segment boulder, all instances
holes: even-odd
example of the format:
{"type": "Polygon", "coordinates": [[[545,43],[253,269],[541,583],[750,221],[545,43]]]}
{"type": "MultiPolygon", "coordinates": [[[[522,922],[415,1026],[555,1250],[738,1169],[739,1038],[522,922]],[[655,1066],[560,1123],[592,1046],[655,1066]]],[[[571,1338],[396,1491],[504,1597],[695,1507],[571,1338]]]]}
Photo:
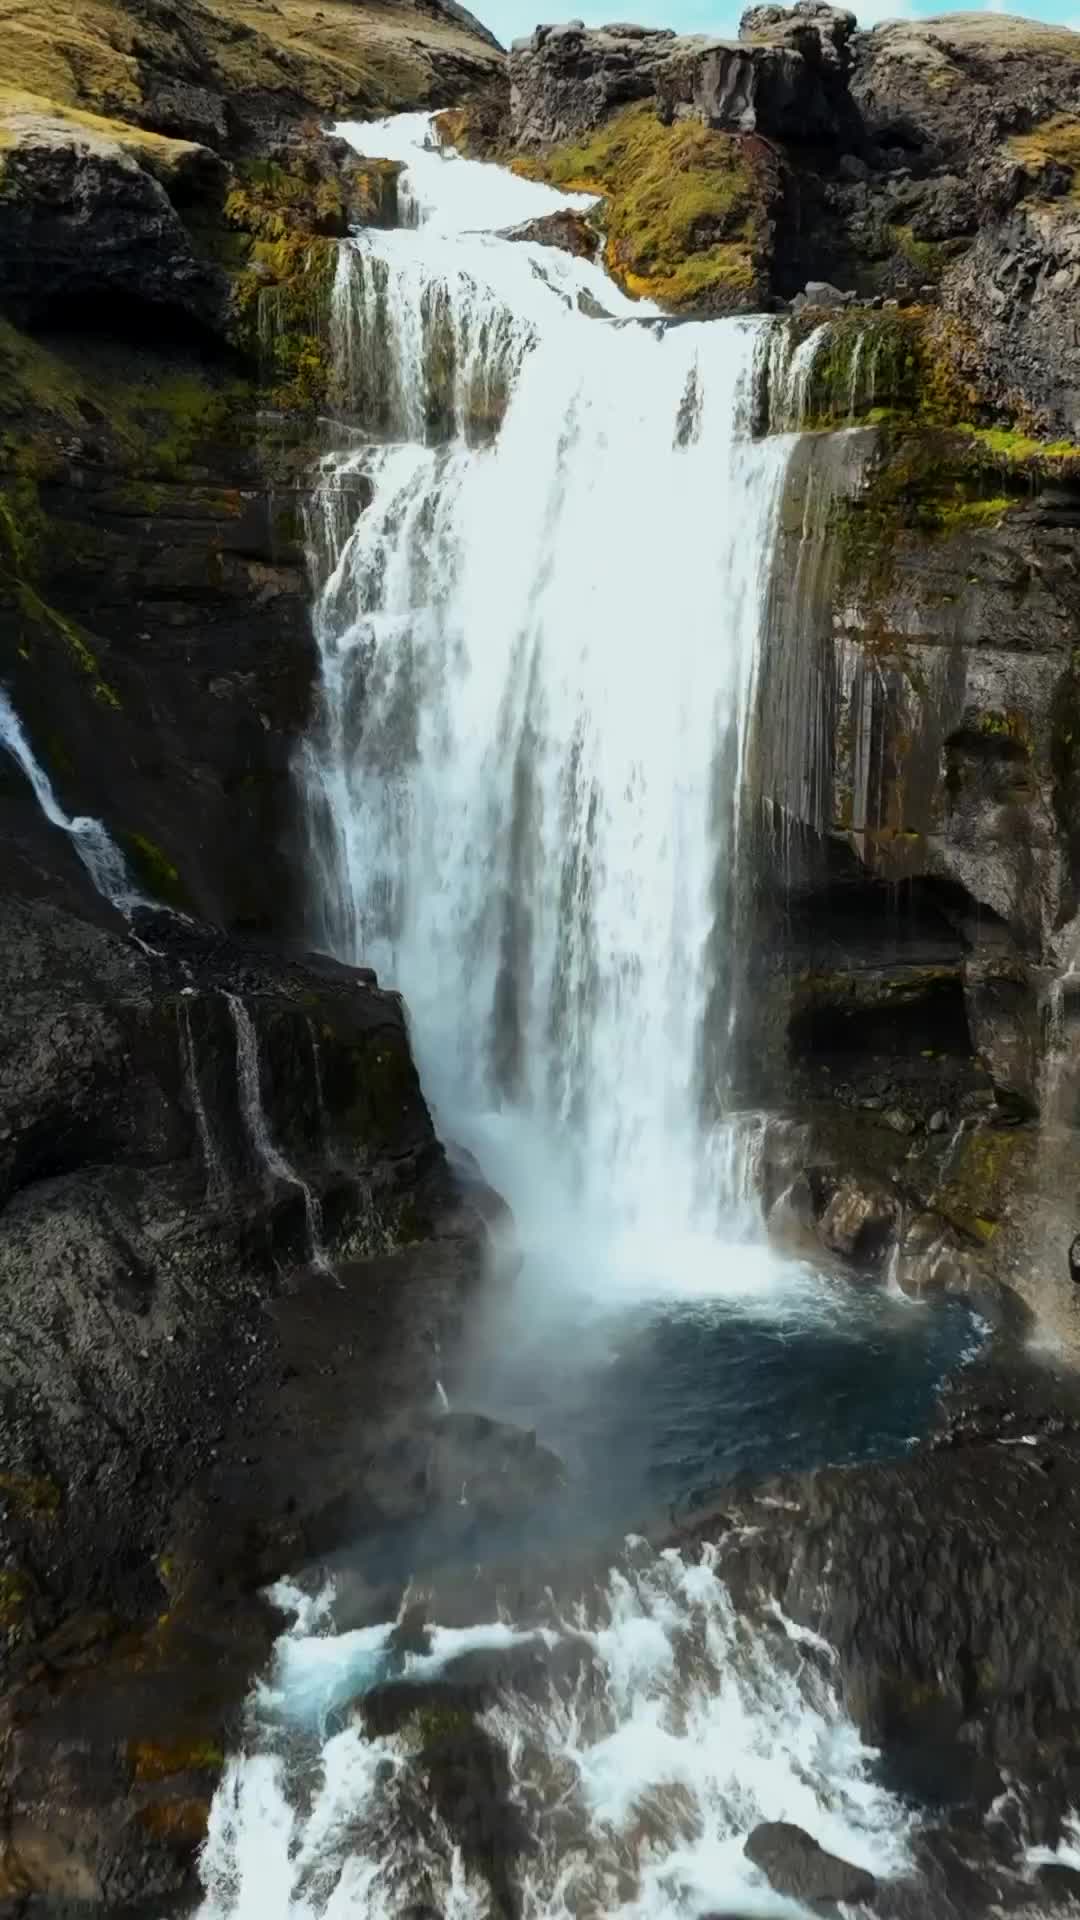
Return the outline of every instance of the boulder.
{"type": "Polygon", "coordinates": [[[503,231],[499,237],[509,240],[554,247],[567,252],[576,257],[590,259],[594,258],[599,248],[600,242],[598,232],[582,215],[571,209],[564,209],[503,231]]]}
{"type": "Polygon", "coordinates": [[[657,75],[658,111],[667,120],[692,112],[713,130],[733,134],[753,134],[796,142],[849,138],[845,83],[840,79],[833,88],[826,84],[817,57],[798,46],[706,40],[675,42],[657,75]]]}
{"type": "Polygon", "coordinates": [[[625,29],[621,25],[587,31],[579,22],[562,27],[538,26],[531,36],[513,41],[509,59],[511,136],[518,146],[542,146],[576,138],[596,125],[615,107],[655,94],[657,73],[676,38],[670,30],[625,29]]]}
{"type": "Polygon", "coordinates": [[[873,1897],[877,1883],[871,1873],[826,1851],[803,1829],[788,1822],[767,1822],[756,1827],[745,1843],[744,1852],[777,1892],[789,1898],[802,1900],[813,1906],[864,1901],[873,1897]]]}
{"type": "Polygon", "coordinates": [[[1009,127],[1026,128],[1045,117],[1080,109],[1080,39],[1067,28],[1005,14],[984,20],[971,14],[953,13],[926,20],[889,21],[855,38],[851,91],[870,138],[883,148],[896,149],[918,170],[954,154],[965,167],[974,151],[994,143],[1009,127]]]}
{"type": "Polygon", "coordinates": [[[879,1253],[894,1232],[899,1212],[898,1201],[884,1184],[846,1173],[840,1180],[828,1201],[818,1223],[819,1238],[826,1248],[849,1259],[871,1258],[879,1253]]]}
{"type": "Polygon", "coordinates": [[[202,145],[165,139],[90,115],[75,117],[27,94],[0,114],[5,149],[4,190],[0,200],[0,297],[38,319],[54,318],[61,304],[80,296],[170,310],[210,326],[222,320],[226,281],[221,270],[197,258],[178,206],[221,200],[227,172],[220,158],[202,145]]]}

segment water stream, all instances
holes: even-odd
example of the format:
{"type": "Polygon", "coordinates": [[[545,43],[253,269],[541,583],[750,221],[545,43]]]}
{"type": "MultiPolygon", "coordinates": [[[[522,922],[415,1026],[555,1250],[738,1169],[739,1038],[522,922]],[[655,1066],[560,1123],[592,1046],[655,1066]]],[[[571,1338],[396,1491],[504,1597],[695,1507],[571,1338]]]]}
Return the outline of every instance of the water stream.
{"type": "Polygon", "coordinates": [[[145,902],[131,880],[124,857],[101,821],[87,816],[68,816],[57,799],[48,775],[34,755],[24,728],[5,691],[0,687],[0,748],[7,752],[21,768],[47,821],[67,835],[98,893],[121,911],[127,913],[134,907],[145,902]]]}
{"type": "MultiPolygon", "coordinates": [[[[464,1143],[513,1205],[524,1255],[521,1274],[443,1373],[440,1395],[535,1425],[576,1473],[586,1520],[618,1525],[746,1466],[787,1466],[897,1452],[926,1422],[936,1383],[972,1338],[964,1311],[913,1310],[880,1288],[860,1296],[765,1245],[755,1187],[763,1117],[738,1111],[733,1065],[754,969],[747,912],[750,771],[777,521],[814,346],[785,361],[766,319],[669,326],[588,263],[498,231],[565,204],[566,196],[433,150],[423,116],[343,129],[359,151],[405,160],[410,226],[362,235],[342,251],[333,310],[343,447],[325,460],[310,530],[323,698],[304,756],[315,938],[338,958],[374,966],[406,995],[423,1080],[444,1136],[464,1143]],[[786,382],[768,437],[751,434],[761,379],[786,382]]],[[[716,1567],[631,1555],[567,1622],[553,1602],[546,1632],[585,1634],[602,1672],[588,1703],[568,1685],[538,1704],[510,1697],[484,1721],[509,1757],[516,1803],[536,1842],[505,1900],[462,1854],[425,1796],[407,1735],[370,1740],[334,1713],[386,1672],[392,1624],[337,1633],[333,1601],[284,1597],[298,1615],[216,1802],[205,1866],[206,1920],[300,1920],[520,1913],[522,1920],[690,1920],[709,1912],[790,1913],[741,1856],[756,1819],[786,1817],[882,1873],[903,1866],[909,1816],[885,1793],[817,1662],[778,1661],[773,1645],[736,1619],[716,1567]]],[[[793,665],[782,674],[790,733],[806,691],[793,665]]],[[[471,1629],[478,1642],[517,1631],[502,1621],[471,1629]]],[[[429,1678],[452,1641],[438,1635],[423,1671],[429,1678]]]]}

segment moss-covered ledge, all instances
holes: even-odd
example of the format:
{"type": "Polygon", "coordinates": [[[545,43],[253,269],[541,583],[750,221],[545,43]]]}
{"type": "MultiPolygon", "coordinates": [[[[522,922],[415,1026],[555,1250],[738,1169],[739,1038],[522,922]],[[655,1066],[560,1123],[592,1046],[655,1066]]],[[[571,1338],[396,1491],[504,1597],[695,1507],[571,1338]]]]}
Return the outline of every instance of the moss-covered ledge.
{"type": "Polygon", "coordinates": [[[581,142],[566,142],[533,154],[512,150],[497,103],[486,102],[438,116],[439,137],[469,157],[501,162],[523,178],[542,181],[570,193],[593,194],[598,203],[591,217],[603,240],[603,263],[616,282],[631,296],[651,298],[671,311],[706,315],[751,310],[764,304],[769,290],[766,257],[772,207],[778,191],[778,162],[768,143],[756,137],[718,133],[689,118],[666,126],[658,119],[654,100],[644,100],[617,110],[581,142]]]}

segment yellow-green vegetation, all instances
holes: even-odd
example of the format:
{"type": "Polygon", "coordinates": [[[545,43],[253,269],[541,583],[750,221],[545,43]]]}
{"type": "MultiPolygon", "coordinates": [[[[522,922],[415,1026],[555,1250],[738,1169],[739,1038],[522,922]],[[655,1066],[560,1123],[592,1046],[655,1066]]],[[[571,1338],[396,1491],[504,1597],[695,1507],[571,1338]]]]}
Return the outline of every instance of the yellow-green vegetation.
{"type": "Polygon", "coordinates": [[[61,136],[81,135],[92,142],[107,142],[131,152],[148,171],[169,186],[200,152],[195,143],[166,137],[115,118],[97,114],[5,82],[0,84],[0,147],[12,147],[28,136],[38,139],[54,130],[61,136]]]}
{"type": "Polygon", "coordinates": [[[258,366],[274,405],[286,411],[313,412],[325,401],[330,375],[328,331],[329,300],[337,263],[336,235],[345,231],[347,210],[341,181],[311,174],[301,151],[293,163],[257,161],[245,167],[225,200],[224,218],[235,235],[242,239],[244,266],[233,283],[234,338],[258,366]]]}
{"type": "Polygon", "coordinates": [[[224,1751],[217,1741],[204,1736],[160,1741],[136,1740],[128,1744],[128,1760],[135,1780],[141,1784],[156,1783],[186,1772],[219,1772],[224,1764],[224,1751]]]}
{"type": "Polygon", "coordinates": [[[18,1629],[25,1616],[31,1596],[31,1588],[26,1576],[15,1568],[0,1569],[0,1631],[10,1631],[18,1629]]]}
{"type": "MultiPolygon", "coordinates": [[[[0,33],[6,81],[53,100],[114,116],[141,117],[152,101],[155,75],[164,73],[233,95],[281,95],[292,105],[299,98],[319,110],[351,108],[372,112],[411,107],[431,95],[439,54],[464,53],[480,62],[486,49],[473,33],[444,15],[357,6],[354,0],[179,0],[150,9],[121,0],[83,0],[60,12],[46,0],[0,0],[0,33]]],[[[493,48],[488,55],[494,72],[500,57],[493,48]]]]}
{"type": "Polygon", "coordinates": [[[802,426],[825,428],[860,420],[875,426],[902,422],[946,427],[978,418],[980,400],[977,382],[979,347],[962,320],[934,309],[918,306],[905,309],[852,309],[827,314],[807,308],[787,323],[796,346],[824,322],[827,330],[813,357],[802,426]]]}
{"type": "Polygon", "coordinates": [[[58,1512],[61,1502],[61,1493],[57,1483],[46,1476],[0,1473],[0,1500],[8,1503],[22,1515],[53,1517],[58,1512]]]}
{"type": "Polygon", "coordinates": [[[893,249],[912,269],[923,283],[934,283],[940,277],[953,251],[950,247],[941,243],[924,241],[917,238],[909,225],[893,224],[885,229],[886,236],[893,249]]]}
{"type": "Polygon", "coordinates": [[[1016,1127],[1005,1128],[984,1124],[962,1136],[947,1165],[942,1184],[931,1197],[930,1207],[976,1244],[987,1245],[994,1238],[1006,1214],[1010,1181],[1031,1145],[1031,1131],[1016,1127]]]}
{"type": "Polygon", "coordinates": [[[136,878],[151,896],[175,907],[186,907],[190,904],[178,868],[155,842],[140,832],[122,831],[118,837],[136,878]]]}
{"type": "Polygon", "coordinates": [[[906,536],[937,540],[995,525],[1014,503],[994,468],[971,456],[967,438],[945,429],[915,429],[902,425],[881,428],[876,452],[860,492],[854,497],[837,497],[832,510],[833,533],[837,543],[841,579],[857,578],[880,589],[887,583],[895,563],[897,543],[906,536]]]}
{"type": "Polygon", "coordinates": [[[431,1704],[419,1709],[406,1724],[405,1730],[421,1749],[427,1750],[458,1738],[469,1731],[474,1724],[472,1716],[464,1707],[431,1704]]]}
{"type": "Polygon", "coordinates": [[[1070,197],[1080,197],[1080,117],[1060,112],[1039,123],[1027,133],[1011,136],[1007,142],[1008,151],[1030,171],[1039,172],[1052,165],[1066,169],[1072,176],[1070,197]]]}
{"type": "Polygon", "coordinates": [[[16,645],[25,656],[32,655],[35,639],[44,633],[59,639],[92,684],[95,698],[108,706],[119,707],[119,698],[114,688],[103,678],[92,640],[84,628],[45,600],[34,583],[39,570],[48,523],[41,510],[32,470],[24,459],[9,476],[0,475],[0,565],[0,594],[10,600],[17,622],[16,645]]]}
{"type": "Polygon", "coordinates": [[[749,304],[758,282],[756,258],[762,230],[763,188],[747,138],[712,131],[694,119],[663,126],[651,102],[633,104],[612,115],[582,144],[568,144],[514,162],[515,171],[570,191],[593,193],[603,198],[604,258],[609,272],[630,295],[650,297],[675,310],[720,311],[749,304]]]}

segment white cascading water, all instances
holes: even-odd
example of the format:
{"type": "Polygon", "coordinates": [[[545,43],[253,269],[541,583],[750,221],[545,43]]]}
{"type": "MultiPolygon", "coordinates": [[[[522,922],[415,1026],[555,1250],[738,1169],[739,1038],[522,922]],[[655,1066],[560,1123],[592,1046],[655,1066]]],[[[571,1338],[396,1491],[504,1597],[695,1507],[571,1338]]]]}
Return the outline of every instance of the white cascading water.
{"type": "MultiPolygon", "coordinates": [[[[871,1776],[872,1758],[841,1711],[826,1673],[827,1648],[778,1615],[775,1625],[787,1657],[737,1617],[710,1555],[697,1565],[630,1541],[626,1560],[592,1598],[562,1614],[554,1601],[542,1637],[550,1649],[569,1635],[584,1643],[597,1664],[595,1684],[557,1687],[537,1701],[508,1693],[481,1721],[509,1756],[518,1808],[536,1840],[513,1874],[519,1920],[694,1920],[697,1915],[804,1917],[807,1909],[772,1892],[742,1854],[746,1833],[762,1819],[790,1819],[812,1830],[820,1842],[882,1876],[904,1869],[911,1821],[871,1776]]],[[[449,1920],[498,1920],[505,1913],[480,1872],[471,1871],[429,1798],[414,1733],[370,1738],[347,1712],[357,1695],[391,1675],[429,1681],[461,1654],[502,1651],[533,1636],[497,1621],[467,1629],[435,1629],[430,1653],[391,1656],[389,1625],[333,1636],[321,1606],[285,1589],[275,1597],[298,1618],[278,1645],[274,1671],[252,1705],[255,1753],[231,1763],[214,1804],[203,1862],[204,1920],[389,1920],[435,1911],[449,1920]]]]}
{"type": "MultiPolygon", "coordinates": [[[[325,460],[314,527],[324,711],[305,758],[322,944],[343,959],[373,964],[406,993],[422,1068],[443,1126],[471,1140],[514,1205],[529,1262],[543,1236],[608,1286],[623,1253],[660,1292],[698,1246],[708,1291],[736,1294],[748,1260],[772,1289],[779,1263],[746,1242],[745,1183],[761,1127],[734,1128],[723,1115],[739,995],[724,956],[739,939],[739,811],[777,510],[791,441],[749,437],[755,376],[771,349],[766,321],[668,327],[583,261],[494,231],[565,205],[565,196],[429,149],[426,118],[344,129],[358,150],[407,161],[408,229],[367,234],[343,251],[334,304],[340,400],[359,426],[352,447],[325,460]]],[[[906,1865],[909,1818],[881,1787],[825,1676],[828,1650],[782,1620],[771,1637],[736,1616],[714,1558],[698,1563],[631,1544],[624,1562],[566,1617],[551,1599],[545,1643],[582,1635],[601,1676],[588,1696],[563,1683],[538,1702],[507,1692],[482,1722],[503,1750],[535,1848],[513,1866],[513,1909],[524,1920],[687,1920],[709,1913],[798,1915],[744,1859],[744,1837],[759,1819],[793,1819],[844,1855],[886,1875],[906,1865]]],[[[429,1654],[390,1655],[392,1623],[337,1634],[330,1589],[317,1602],[283,1590],[277,1602],[294,1616],[215,1801],[203,1860],[204,1920],[496,1920],[510,1910],[467,1862],[431,1800],[413,1732],[369,1739],[347,1704],[390,1673],[431,1680],[453,1656],[521,1639],[507,1621],[435,1634],[429,1654]]]]}
{"type": "Polygon", "coordinates": [[[135,906],[147,903],[132,882],[123,856],[101,821],[87,816],[68,816],[60,805],[48,776],[34,755],[21,722],[4,690],[0,687],[0,746],[17,762],[30,784],[43,814],[48,821],[67,835],[97,891],[120,911],[127,913],[135,906]]]}
{"type": "Polygon", "coordinates": [[[566,198],[493,169],[417,149],[427,122],[414,116],[388,126],[349,128],[354,144],[408,158],[420,225],[365,237],[343,253],[335,303],[341,384],[369,425],[374,404],[389,444],[359,446],[325,461],[314,542],[322,575],[316,622],[323,666],[325,725],[308,750],[323,944],[341,957],[374,965],[406,993],[424,1074],[444,1123],[468,1131],[470,1116],[501,1107],[529,1136],[528,1159],[553,1161],[553,1183],[600,1238],[670,1245],[673,1229],[711,1233],[733,1214],[745,1168],[720,1120],[736,1004],[724,957],[737,942],[739,801],[775,521],[790,443],[751,440],[748,422],[769,323],[668,326],[623,297],[598,268],[548,248],[475,230],[547,213],[566,198]],[[365,480],[372,502],[357,517],[354,488],[365,480]]]}
{"type": "MultiPolygon", "coordinates": [[[[249,1011],[238,995],[229,992],[225,994],[236,1036],[237,1076],[241,1110],[248,1136],[258,1162],[272,1182],[280,1182],[299,1190],[303,1200],[309,1254],[314,1267],[322,1271],[327,1265],[322,1235],[322,1213],[318,1198],[277,1146],[272,1138],[262,1096],[258,1036],[249,1011]]],[[[312,1042],[317,1066],[317,1048],[312,1034],[312,1042]]]]}

